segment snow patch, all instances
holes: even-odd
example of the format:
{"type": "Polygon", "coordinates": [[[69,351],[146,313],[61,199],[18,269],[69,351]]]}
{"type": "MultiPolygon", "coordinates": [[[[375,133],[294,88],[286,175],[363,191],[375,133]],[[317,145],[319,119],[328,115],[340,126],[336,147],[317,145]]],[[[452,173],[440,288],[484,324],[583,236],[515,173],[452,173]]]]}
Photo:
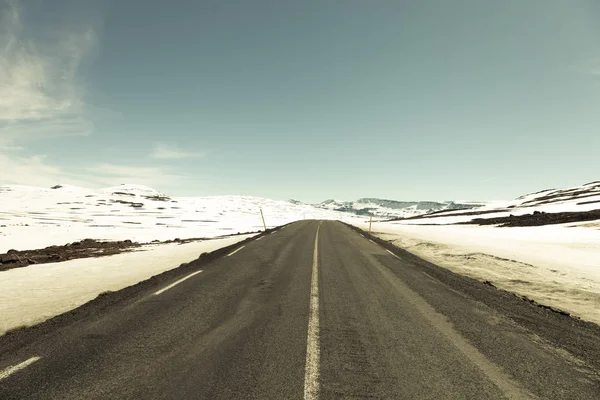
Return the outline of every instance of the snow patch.
{"type": "MultiPolygon", "coordinates": [[[[600,324],[600,230],[562,225],[535,227],[500,228],[491,226],[433,226],[407,225],[397,222],[375,222],[373,226],[373,234],[437,265],[482,281],[489,281],[498,287],[529,298],[542,304],[566,311],[581,318],[600,324]]],[[[368,222],[355,224],[362,229],[368,229],[368,222]]]]}
{"type": "Polygon", "coordinates": [[[240,242],[253,235],[242,235],[234,237],[181,244],[169,244],[146,246],[144,251],[138,251],[97,258],[85,258],[56,263],[34,265],[0,272],[0,335],[13,328],[36,324],[73,309],[93,299],[103,292],[119,290],[196,259],[204,252],[208,252],[240,242]]]}

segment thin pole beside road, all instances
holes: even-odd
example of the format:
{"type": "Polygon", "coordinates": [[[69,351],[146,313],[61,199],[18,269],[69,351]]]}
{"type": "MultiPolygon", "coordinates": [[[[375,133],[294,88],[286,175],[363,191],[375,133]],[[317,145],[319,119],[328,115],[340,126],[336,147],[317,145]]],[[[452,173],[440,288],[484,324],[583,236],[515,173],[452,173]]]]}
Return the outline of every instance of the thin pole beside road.
{"type": "Polygon", "coordinates": [[[260,209],[260,211],[261,215],[264,228],[264,232],[265,231],[267,230],[265,221],[264,216],[262,209],[260,209]]]}

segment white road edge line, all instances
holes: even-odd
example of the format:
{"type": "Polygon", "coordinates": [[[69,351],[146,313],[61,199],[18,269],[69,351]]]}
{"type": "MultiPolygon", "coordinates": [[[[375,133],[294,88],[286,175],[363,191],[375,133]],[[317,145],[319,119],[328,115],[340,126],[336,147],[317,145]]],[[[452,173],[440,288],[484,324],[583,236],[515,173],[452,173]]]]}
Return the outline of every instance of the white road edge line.
{"type": "Polygon", "coordinates": [[[369,239],[370,242],[374,244],[376,244],[373,240],[369,239]]]}
{"type": "Polygon", "coordinates": [[[228,254],[227,257],[229,257],[233,255],[241,250],[245,247],[245,246],[246,245],[242,246],[239,248],[228,254]]]}
{"type": "Polygon", "coordinates": [[[195,275],[199,274],[200,273],[204,270],[200,270],[190,274],[183,278],[169,285],[162,289],[161,289],[154,293],[154,295],[159,295],[188,279],[195,275]]]}
{"type": "Polygon", "coordinates": [[[23,369],[32,364],[42,358],[38,356],[35,356],[17,365],[8,367],[1,371],[0,372],[0,380],[6,379],[7,378],[16,372],[23,369]]]}
{"type": "Polygon", "coordinates": [[[389,250],[387,249],[385,249],[388,253],[397,258],[399,258],[398,256],[389,250]]]}
{"type": "Polygon", "coordinates": [[[320,356],[319,333],[319,290],[318,267],[318,239],[321,222],[318,227],[315,239],[312,270],[309,316],[308,327],[304,387],[304,400],[317,400],[319,393],[319,380],[320,356]]]}
{"type": "Polygon", "coordinates": [[[255,240],[258,241],[264,238],[264,236],[262,236],[258,238],[255,240]]]}

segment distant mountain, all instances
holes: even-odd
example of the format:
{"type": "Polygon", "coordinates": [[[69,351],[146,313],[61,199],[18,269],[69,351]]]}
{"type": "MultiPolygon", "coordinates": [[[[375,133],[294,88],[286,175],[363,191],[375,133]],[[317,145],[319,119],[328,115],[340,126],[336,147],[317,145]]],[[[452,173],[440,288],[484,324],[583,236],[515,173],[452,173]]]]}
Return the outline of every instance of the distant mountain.
{"type": "Polygon", "coordinates": [[[384,218],[407,217],[420,215],[445,210],[459,210],[470,209],[484,206],[486,203],[478,202],[465,202],[459,203],[452,201],[439,202],[429,201],[401,201],[373,198],[362,198],[355,201],[342,201],[330,199],[314,205],[316,207],[341,212],[345,212],[360,215],[372,215],[378,217],[384,218]]]}
{"type": "Polygon", "coordinates": [[[537,211],[542,212],[565,212],[586,211],[600,209],[600,180],[579,186],[562,189],[549,189],[525,195],[511,201],[486,201],[482,202],[460,201],[402,201],[374,198],[361,198],[354,201],[343,201],[331,199],[312,205],[315,207],[338,212],[342,212],[362,216],[372,215],[381,218],[399,219],[415,217],[419,219],[428,218],[428,214],[435,218],[466,214],[474,214],[471,210],[476,208],[477,213],[485,214],[493,212],[504,213],[520,213],[537,211]]]}

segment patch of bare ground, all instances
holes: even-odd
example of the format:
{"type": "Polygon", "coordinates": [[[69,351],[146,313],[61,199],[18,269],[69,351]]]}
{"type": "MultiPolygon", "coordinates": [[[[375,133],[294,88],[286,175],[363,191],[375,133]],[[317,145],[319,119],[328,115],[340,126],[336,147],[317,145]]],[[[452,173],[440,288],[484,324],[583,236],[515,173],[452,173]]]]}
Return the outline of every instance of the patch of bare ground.
{"type": "Polygon", "coordinates": [[[600,220],[600,209],[595,210],[578,212],[568,212],[548,213],[535,211],[534,213],[517,216],[511,215],[506,217],[490,218],[478,218],[474,219],[469,222],[458,223],[461,224],[496,225],[503,227],[522,227],[539,226],[557,224],[589,221],[600,220]]]}
{"type": "Polygon", "coordinates": [[[492,210],[471,211],[465,212],[451,212],[457,210],[443,210],[426,214],[416,216],[412,217],[390,219],[389,221],[409,220],[413,220],[434,218],[456,216],[471,216],[488,214],[493,213],[507,212],[510,209],[496,209],[492,210]]]}
{"type": "Polygon", "coordinates": [[[116,241],[100,241],[92,239],[87,239],[75,242],[64,245],[56,245],[47,247],[42,249],[28,250],[10,250],[6,253],[0,255],[0,271],[27,266],[33,264],[40,264],[57,262],[80,258],[98,257],[116,254],[138,248],[141,244],[130,240],[116,241]]]}

